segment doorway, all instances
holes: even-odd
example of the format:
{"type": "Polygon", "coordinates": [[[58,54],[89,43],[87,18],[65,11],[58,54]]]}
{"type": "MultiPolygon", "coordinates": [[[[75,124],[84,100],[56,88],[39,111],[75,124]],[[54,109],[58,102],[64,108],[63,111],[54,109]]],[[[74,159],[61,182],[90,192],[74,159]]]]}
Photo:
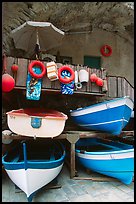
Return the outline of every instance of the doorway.
{"type": "Polygon", "coordinates": [[[101,57],[93,56],[84,56],[84,65],[90,67],[91,68],[95,68],[100,69],[101,67],[101,57]]]}

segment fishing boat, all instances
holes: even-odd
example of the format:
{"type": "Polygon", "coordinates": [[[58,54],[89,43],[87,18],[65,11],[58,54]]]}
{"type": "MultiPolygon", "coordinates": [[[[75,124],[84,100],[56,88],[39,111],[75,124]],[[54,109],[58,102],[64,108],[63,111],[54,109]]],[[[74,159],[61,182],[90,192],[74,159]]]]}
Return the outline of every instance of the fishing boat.
{"type": "Polygon", "coordinates": [[[14,110],[7,112],[7,121],[9,129],[13,132],[17,134],[26,136],[35,137],[47,138],[50,137],[52,138],[57,136],[61,134],[63,132],[65,125],[65,123],[68,118],[64,113],[55,110],[40,108],[27,108],[23,109],[14,110]]]}
{"type": "Polygon", "coordinates": [[[115,178],[119,180],[123,183],[128,185],[132,182],[134,174],[134,149],[133,145],[126,144],[118,141],[112,141],[104,139],[96,138],[84,138],[79,140],[76,144],[76,147],[75,152],[77,159],[84,167],[98,173],[115,178]]]}
{"type": "Polygon", "coordinates": [[[46,143],[42,141],[42,143],[37,141],[26,142],[22,142],[10,151],[2,156],[2,163],[9,177],[17,187],[21,189],[27,196],[28,202],[31,202],[33,198],[37,191],[47,184],[54,180],[58,175],[63,167],[65,155],[65,149],[63,145],[63,144],[58,141],[53,141],[51,140],[47,142],[46,143]]]}
{"type": "Polygon", "coordinates": [[[119,135],[124,127],[125,127],[130,119],[133,109],[134,103],[130,97],[126,96],[125,97],[117,98],[110,100],[109,100],[95,104],[82,108],[80,108],[76,110],[72,110],[70,111],[71,117],[75,123],[84,129],[92,130],[101,131],[107,132],[113,135],[119,135]]]}

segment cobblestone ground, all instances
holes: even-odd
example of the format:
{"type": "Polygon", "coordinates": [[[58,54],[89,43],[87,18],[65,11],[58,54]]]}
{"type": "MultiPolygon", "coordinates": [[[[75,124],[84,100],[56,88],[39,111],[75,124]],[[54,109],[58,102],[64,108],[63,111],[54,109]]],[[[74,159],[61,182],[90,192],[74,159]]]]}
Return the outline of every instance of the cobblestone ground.
{"type": "MultiPolygon", "coordinates": [[[[42,188],[34,197],[32,202],[134,202],[134,183],[133,181],[130,185],[126,185],[122,183],[117,180],[111,181],[100,181],[84,180],[80,180],[70,179],[70,173],[66,165],[64,165],[62,170],[57,178],[56,188],[49,188],[48,185],[42,188]]],[[[21,191],[17,193],[17,189],[16,191],[15,186],[13,183],[9,178],[5,172],[2,175],[2,202],[27,202],[27,199],[25,193],[21,191]]],[[[91,176],[100,177],[101,175],[94,173],[89,174],[84,170],[86,169],[79,168],[78,171],[78,176],[82,177],[83,178],[91,176]]]]}

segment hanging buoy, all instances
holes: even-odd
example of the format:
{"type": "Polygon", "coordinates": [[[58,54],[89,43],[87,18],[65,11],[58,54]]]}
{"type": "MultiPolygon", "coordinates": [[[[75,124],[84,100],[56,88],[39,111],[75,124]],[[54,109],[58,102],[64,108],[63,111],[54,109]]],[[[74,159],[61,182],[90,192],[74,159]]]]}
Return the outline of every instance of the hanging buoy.
{"type": "Polygon", "coordinates": [[[14,64],[11,66],[12,73],[13,72],[17,72],[18,70],[18,65],[14,64]]]}
{"type": "Polygon", "coordinates": [[[82,68],[79,72],[79,81],[82,83],[86,82],[86,84],[89,80],[89,75],[88,71],[87,71],[83,69],[82,68]]]}
{"type": "Polygon", "coordinates": [[[2,90],[3,92],[7,92],[11,91],[14,87],[15,86],[15,82],[13,78],[13,77],[6,73],[7,74],[3,74],[2,77],[2,90]]]}
{"type": "Polygon", "coordinates": [[[58,77],[60,82],[66,84],[70,83],[74,80],[75,76],[75,73],[72,68],[71,68],[67,66],[63,66],[59,68],[58,71],[58,77]],[[64,76],[65,77],[62,76],[63,74],[64,76]],[[65,76],[68,75],[70,76],[65,76]]]}
{"type": "Polygon", "coordinates": [[[3,58],[3,68],[4,74],[2,76],[2,92],[7,92],[11,91],[14,87],[15,86],[15,82],[14,78],[7,73],[6,64],[6,56],[4,53],[3,58]]]}
{"type": "Polygon", "coordinates": [[[112,53],[112,49],[109,45],[105,45],[103,46],[102,46],[100,50],[102,55],[107,57],[111,55],[112,53]],[[108,52],[105,51],[108,50],[108,52]]]}
{"type": "Polygon", "coordinates": [[[45,74],[46,73],[46,69],[43,63],[37,60],[35,60],[31,62],[28,67],[29,72],[31,76],[38,79],[42,78],[45,74]],[[37,66],[41,68],[42,72],[43,73],[39,74],[34,73],[33,68],[35,66],[37,66]]]}
{"type": "Polygon", "coordinates": [[[96,83],[97,85],[102,87],[104,83],[102,79],[98,77],[96,81],[96,83]]]}
{"type": "Polygon", "coordinates": [[[96,74],[94,72],[92,75],[91,73],[90,80],[92,82],[96,82],[97,78],[98,78],[96,74]]]}
{"type": "Polygon", "coordinates": [[[79,72],[75,71],[75,81],[74,79],[75,83],[76,90],[79,89],[83,88],[82,87],[82,83],[80,82],[78,82],[78,73],[79,72]]]}

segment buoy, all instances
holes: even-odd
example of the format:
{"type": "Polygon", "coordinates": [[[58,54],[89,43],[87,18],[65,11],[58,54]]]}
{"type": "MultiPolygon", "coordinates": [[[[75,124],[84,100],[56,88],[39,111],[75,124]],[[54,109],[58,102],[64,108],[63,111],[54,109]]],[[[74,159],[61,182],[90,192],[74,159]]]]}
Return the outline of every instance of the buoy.
{"type": "Polygon", "coordinates": [[[87,71],[83,69],[82,68],[79,72],[79,81],[82,83],[90,81],[89,80],[89,75],[88,71],[87,71]]]}
{"type": "Polygon", "coordinates": [[[102,55],[107,57],[111,55],[112,53],[112,49],[109,45],[105,45],[101,47],[100,51],[102,55]],[[107,48],[108,52],[107,54],[106,50],[107,48]]]}
{"type": "Polygon", "coordinates": [[[96,81],[96,83],[97,85],[102,87],[104,83],[102,79],[98,77],[96,81]]]}
{"type": "Polygon", "coordinates": [[[42,62],[38,60],[35,60],[31,62],[28,67],[29,72],[31,76],[37,79],[39,79],[43,77],[46,73],[46,68],[42,62]],[[37,66],[41,68],[42,72],[41,74],[37,74],[33,71],[33,67],[36,66],[37,66]]]}
{"type": "Polygon", "coordinates": [[[18,65],[14,64],[11,66],[12,73],[13,72],[17,72],[18,68],[18,65]]]}
{"type": "Polygon", "coordinates": [[[75,71],[75,78],[74,82],[75,80],[75,85],[76,89],[81,89],[82,87],[82,83],[80,82],[78,82],[78,73],[79,72],[75,71]]]}
{"type": "Polygon", "coordinates": [[[97,78],[98,78],[96,74],[94,72],[92,75],[91,73],[90,80],[92,82],[96,82],[97,78]]]}
{"type": "Polygon", "coordinates": [[[7,92],[11,91],[14,87],[15,86],[15,82],[13,77],[6,73],[7,74],[3,74],[2,77],[2,90],[3,92],[7,92]]]}
{"type": "Polygon", "coordinates": [[[63,66],[59,68],[58,71],[58,77],[60,82],[66,84],[70,83],[74,80],[75,76],[75,73],[73,69],[68,66],[63,66]],[[68,74],[69,76],[70,77],[67,76],[68,74]]]}

